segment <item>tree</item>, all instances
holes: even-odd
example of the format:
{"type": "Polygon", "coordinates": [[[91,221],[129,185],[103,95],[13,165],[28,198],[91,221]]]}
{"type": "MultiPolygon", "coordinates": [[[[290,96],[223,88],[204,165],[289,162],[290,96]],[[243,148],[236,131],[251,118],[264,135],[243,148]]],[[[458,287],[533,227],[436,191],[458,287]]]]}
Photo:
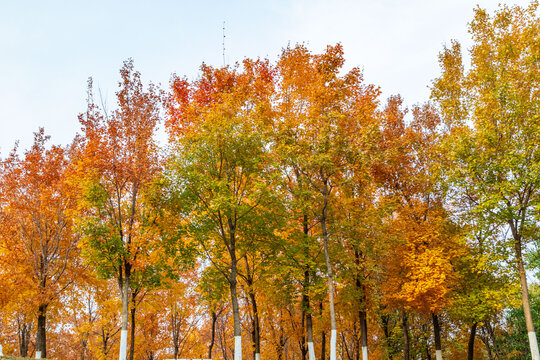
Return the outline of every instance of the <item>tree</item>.
{"type": "MultiPolygon", "coordinates": [[[[388,200],[394,203],[394,211],[390,219],[394,232],[395,246],[387,252],[388,262],[383,288],[388,303],[406,311],[412,309],[431,316],[433,323],[437,359],[442,358],[442,352],[439,327],[439,316],[442,310],[449,303],[450,295],[457,280],[454,262],[464,254],[458,227],[452,223],[447,210],[444,208],[442,188],[434,176],[438,165],[439,133],[440,118],[434,108],[429,104],[413,108],[413,121],[406,125],[404,111],[400,108],[402,101],[399,96],[390,98],[385,113],[385,123],[380,145],[384,154],[375,168],[375,175],[381,183],[388,200]]],[[[407,327],[404,321],[405,345],[409,344],[407,327]]],[[[405,354],[409,353],[406,347],[405,354]]]]}
{"type": "Polygon", "coordinates": [[[4,271],[9,271],[14,281],[13,285],[22,288],[16,291],[26,292],[27,296],[34,298],[33,304],[37,309],[36,358],[47,357],[47,313],[52,302],[57,299],[71,283],[76,275],[75,269],[80,266],[77,244],[78,238],[74,231],[71,215],[75,205],[73,193],[67,181],[69,162],[69,150],[58,146],[47,148],[46,144],[49,139],[42,128],[34,136],[34,142],[31,148],[25,152],[23,158],[19,158],[16,148],[0,165],[0,213],[1,227],[0,236],[7,252],[2,252],[0,261],[5,265],[4,271]]]}
{"type": "Polygon", "coordinates": [[[454,41],[449,48],[445,48],[438,58],[443,72],[433,83],[432,96],[438,103],[450,132],[448,139],[454,149],[448,154],[450,160],[449,175],[453,188],[475,200],[473,213],[477,216],[480,224],[505,225],[512,236],[499,235],[508,246],[513,248],[515,263],[521,286],[521,293],[532,358],[538,360],[540,356],[530,306],[523,254],[526,244],[535,237],[540,189],[540,158],[538,122],[540,91],[540,70],[538,66],[540,23],[536,14],[538,3],[534,2],[528,8],[503,6],[491,16],[485,10],[477,8],[469,29],[474,42],[470,50],[471,58],[470,70],[464,70],[460,44],[454,41]]]}
{"type": "Polygon", "coordinates": [[[276,212],[277,196],[271,191],[273,182],[272,159],[264,123],[270,119],[270,95],[273,90],[273,72],[267,61],[244,60],[242,69],[228,67],[216,69],[203,65],[201,78],[192,83],[179,78],[173,79],[173,94],[169,107],[170,118],[167,125],[174,148],[166,179],[172,202],[179,204],[178,213],[187,237],[195,240],[206,258],[226,279],[229,285],[234,324],[234,360],[242,360],[241,321],[238,297],[238,278],[239,264],[255,246],[256,241],[271,235],[276,225],[276,212]]]}
{"type": "Polygon", "coordinates": [[[356,67],[343,76],[338,75],[345,62],[342,45],[333,46],[329,46],[323,54],[313,55],[303,45],[284,49],[278,63],[279,85],[278,101],[280,121],[277,125],[282,166],[290,172],[294,172],[299,181],[307,184],[308,199],[307,207],[320,226],[320,237],[325,256],[328,285],[329,307],[331,328],[330,359],[336,360],[337,331],[334,301],[334,273],[329,246],[330,234],[329,229],[340,184],[347,179],[347,173],[354,170],[361,173],[366,164],[365,150],[371,146],[377,125],[376,107],[379,90],[373,86],[364,84],[360,70],[356,67]]]}
{"type": "Polygon", "coordinates": [[[160,97],[154,86],[150,85],[146,92],[143,87],[139,72],[134,71],[133,62],[130,60],[125,62],[120,71],[121,79],[119,83],[120,90],[116,93],[118,109],[109,114],[106,109],[100,109],[94,102],[92,91],[92,82],[89,81],[87,112],[78,116],[84,133],[79,139],[79,151],[74,179],[79,185],[79,205],[80,227],[83,234],[82,244],[83,254],[86,259],[98,272],[103,278],[117,278],[122,304],[122,324],[119,359],[125,360],[127,351],[128,325],[129,306],[132,294],[132,280],[135,275],[140,279],[139,284],[146,278],[143,274],[152,275],[151,281],[161,272],[161,264],[155,233],[151,228],[151,215],[150,206],[144,199],[145,193],[159,173],[160,165],[156,144],[153,137],[159,119],[160,97]]]}

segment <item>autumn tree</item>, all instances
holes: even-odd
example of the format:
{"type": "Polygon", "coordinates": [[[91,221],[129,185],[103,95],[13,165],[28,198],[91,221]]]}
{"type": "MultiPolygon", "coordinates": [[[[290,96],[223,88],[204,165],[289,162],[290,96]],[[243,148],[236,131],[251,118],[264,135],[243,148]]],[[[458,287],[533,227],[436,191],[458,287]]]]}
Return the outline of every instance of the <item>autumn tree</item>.
{"type": "Polygon", "coordinates": [[[536,238],[540,186],[538,114],[540,69],[538,65],[539,51],[540,22],[536,14],[538,3],[533,1],[528,8],[502,6],[492,15],[483,9],[477,8],[469,28],[473,41],[470,51],[470,67],[465,70],[459,43],[455,41],[438,56],[443,73],[433,83],[432,96],[438,103],[450,132],[449,140],[449,178],[457,190],[474,200],[474,212],[480,224],[503,225],[511,232],[507,239],[503,232],[499,235],[513,251],[515,263],[521,286],[521,293],[532,359],[540,359],[536,335],[531,314],[527,281],[523,256],[527,243],[536,238]]]}
{"type": "Polygon", "coordinates": [[[75,205],[73,193],[67,181],[69,162],[69,149],[58,146],[47,147],[48,138],[42,128],[34,136],[34,142],[31,148],[24,152],[22,159],[17,153],[16,147],[0,165],[0,194],[1,228],[0,235],[5,250],[1,254],[4,271],[9,271],[12,278],[17,279],[13,285],[21,287],[20,291],[35,299],[31,305],[36,307],[37,321],[36,332],[36,358],[47,357],[47,313],[51,305],[72,282],[76,274],[75,270],[80,264],[77,245],[78,238],[74,231],[71,213],[75,205]]]}
{"type": "Polygon", "coordinates": [[[343,181],[347,180],[347,174],[354,169],[359,172],[364,171],[366,149],[373,143],[372,137],[376,129],[377,118],[376,113],[379,90],[373,86],[364,84],[362,74],[358,68],[354,68],[344,75],[339,75],[345,62],[342,45],[328,46],[323,54],[313,55],[302,45],[284,49],[278,62],[279,86],[278,100],[280,121],[277,125],[279,140],[278,147],[283,168],[307,185],[308,201],[304,206],[318,223],[320,228],[319,234],[325,255],[331,329],[330,352],[330,360],[336,360],[337,333],[334,300],[334,271],[331,256],[330,244],[331,235],[330,228],[340,187],[343,181]]]}
{"type": "Polygon", "coordinates": [[[457,279],[454,263],[463,253],[460,237],[459,228],[453,224],[444,206],[443,192],[434,175],[438,165],[439,135],[440,118],[434,108],[429,104],[413,108],[413,120],[407,125],[401,97],[390,97],[384,113],[384,126],[379,144],[383,155],[374,168],[374,173],[381,185],[383,194],[393,205],[393,211],[387,221],[391,223],[390,238],[394,245],[386,253],[388,264],[385,269],[383,289],[386,303],[399,308],[403,312],[404,352],[408,358],[410,341],[408,336],[406,311],[413,310],[431,316],[433,324],[437,359],[442,359],[439,319],[442,309],[450,302],[450,295],[457,279]]]}
{"type": "Polygon", "coordinates": [[[89,82],[87,111],[79,116],[83,132],[79,140],[79,151],[74,179],[79,185],[79,226],[83,235],[82,248],[85,259],[105,278],[113,278],[117,279],[122,303],[122,324],[119,359],[125,360],[127,349],[129,308],[133,293],[134,277],[138,279],[139,286],[146,278],[144,274],[153,277],[160,273],[160,261],[155,232],[150,230],[151,212],[147,203],[144,199],[145,193],[161,169],[154,136],[155,130],[159,120],[160,99],[158,91],[152,84],[145,91],[140,77],[140,73],[134,70],[132,60],[125,62],[120,71],[119,90],[116,94],[118,109],[110,113],[95,104],[92,93],[92,81],[89,82]]]}
{"type": "Polygon", "coordinates": [[[271,191],[273,181],[272,160],[264,124],[270,117],[270,95],[273,90],[273,72],[268,62],[260,60],[244,60],[241,70],[239,66],[216,69],[203,65],[200,79],[191,83],[179,78],[173,79],[172,88],[173,93],[169,108],[170,118],[167,124],[173,147],[173,154],[166,177],[171,201],[179,203],[179,222],[185,222],[184,230],[188,237],[197,241],[204,256],[226,279],[229,285],[234,324],[234,360],[242,360],[241,319],[239,304],[238,283],[239,264],[255,246],[257,241],[272,233],[276,222],[275,211],[276,195],[271,191]]]}

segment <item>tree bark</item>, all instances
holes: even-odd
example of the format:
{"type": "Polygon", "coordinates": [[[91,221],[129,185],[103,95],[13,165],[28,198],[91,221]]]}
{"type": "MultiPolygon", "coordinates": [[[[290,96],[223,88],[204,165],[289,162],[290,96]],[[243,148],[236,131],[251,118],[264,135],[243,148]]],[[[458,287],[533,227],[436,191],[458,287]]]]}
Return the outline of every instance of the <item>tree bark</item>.
{"type": "Polygon", "coordinates": [[[401,319],[402,321],[402,326],[404,337],[404,360],[410,360],[410,340],[409,336],[408,319],[406,311],[402,311],[401,319]]]}
{"type": "Polygon", "coordinates": [[[487,334],[485,336],[479,335],[480,338],[484,344],[485,345],[488,357],[488,360],[492,360],[494,359],[491,351],[491,347],[489,343],[489,338],[487,334]]]}
{"type": "Polygon", "coordinates": [[[119,277],[119,284],[121,296],[122,303],[121,326],[120,348],[119,351],[119,360],[126,360],[127,356],[127,345],[129,317],[130,287],[130,266],[126,261],[124,264],[124,274],[119,277]]]}
{"type": "Polygon", "coordinates": [[[36,358],[46,358],[47,354],[46,347],[46,313],[48,304],[41,304],[38,308],[37,330],[36,339],[36,358]]]}
{"type": "Polygon", "coordinates": [[[249,293],[250,300],[252,305],[253,314],[254,314],[252,323],[253,329],[254,354],[254,360],[260,360],[260,323],[259,319],[258,310],[255,294],[252,288],[252,281],[251,283],[249,293]]]}
{"type": "Polygon", "coordinates": [[[214,345],[215,339],[215,334],[217,318],[217,314],[213,309],[211,312],[212,319],[211,336],[211,341],[209,347],[208,355],[208,359],[212,359],[212,350],[214,345]]]}
{"type": "Polygon", "coordinates": [[[515,243],[515,254],[518,264],[518,269],[520,281],[523,307],[531,354],[533,360],[540,360],[540,354],[532,317],[530,306],[529,294],[528,287],[522,254],[522,248],[521,235],[517,232],[516,227],[511,225],[511,227],[515,243]]]}
{"type": "Polygon", "coordinates": [[[307,360],[308,350],[307,346],[306,325],[306,312],[304,306],[304,296],[306,295],[302,294],[301,311],[302,315],[301,320],[301,327],[302,335],[300,339],[300,344],[301,359],[303,360],[307,360]]]}
{"type": "Polygon", "coordinates": [[[477,322],[475,322],[471,327],[469,339],[468,344],[468,360],[473,360],[474,358],[474,345],[476,334],[477,322]]]}
{"type": "Polygon", "coordinates": [[[436,314],[432,313],[432,318],[434,330],[434,337],[436,353],[436,360],[442,360],[441,335],[440,337],[440,326],[439,322],[438,317],[436,314]]]}
{"type": "MultiPolygon", "coordinates": [[[[304,274],[303,290],[302,305],[302,311],[304,314],[306,322],[307,344],[307,352],[310,360],[315,360],[315,353],[313,339],[313,324],[310,303],[309,291],[311,279],[310,274],[310,270],[309,266],[306,266],[304,274]]],[[[303,224],[303,232],[306,240],[309,234],[308,219],[307,215],[304,215],[303,224]]],[[[310,258],[309,248],[306,244],[306,259],[310,258]]],[[[303,359],[305,359],[306,352],[305,354],[306,349],[304,348],[302,352],[303,359]]]]}
{"type": "Polygon", "coordinates": [[[19,355],[22,357],[27,357],[29,348],[30,338],[31,325],[23,321],[18,321],[18,337],[19,351],[19,355]]]}
{"type": "Polygon", "coordinates": [[[490,338],[493,345],[493,350],[495,351],[496,359],[500,359],[502,358],[497,344],[494,330],[489,320],[486,320],[484,324],[484,330],[488,331],[487,332],[488,338],[489,340],[490,338]]]}
{"type": "Polygon", "coordinates": [[[361,340],[362,356],[362,360],[368,360],[368,348],[367,327],[367,315],[365,311],[360,311],[359,314],[360,325],[361,331],[361,340]]]}
{"type": "Polygon", "coordinates": [[[131,321],[130,328],[130,342],[129,355],[129,359],[132,360],[134,359],[135,337],[135,323],[136,301],[136,291],[133,291],[131,297],[132,307],[130,310],[131,321]]]}
{"type": "Polygon", "coordinates": [[[327,222],[328,195],[329,197],[328,180],[324,181],[323,200],[323,206],[321,214],[320,222],[322,234],[325,257],[327,267],[328,285],[329,307],[331,327],[330,348],[330,360],[337,360],[337,350],[336,346],[337,338],[337,332],[334,303],[334,291],[333,272],[329,253],[328,240],[329,236],[328,234],[326,220],[327,222]]]}
{"type": "Polygon", "coordinates": [[[234,231],[235,227],[231,219],[229,219],[230,238],[229,251],[231,262],[231,266],[229,280],[233,314],[234,332],[233,331],[234,339],[234,360],[242,360],[241,330],[241,323],[237,292],[237,270],[238,262],[236,256],[235,232],[234,231]]]}
{"type": "MultiPolygon", "coordinates": [[[[368,360],[368,347],[367,324],[367,315],[365,310],[359,310],[360,334],[360,341],[362,356],[362,360],[368,360]]],[[[360,252],[355,249],[355,260],[357,268],[356,281],[356,286],[361,295],[362,302],[361,307],[365,307],[367,302],[366,291],[365,287],[362,283],[360,273],[360,252]]]]}

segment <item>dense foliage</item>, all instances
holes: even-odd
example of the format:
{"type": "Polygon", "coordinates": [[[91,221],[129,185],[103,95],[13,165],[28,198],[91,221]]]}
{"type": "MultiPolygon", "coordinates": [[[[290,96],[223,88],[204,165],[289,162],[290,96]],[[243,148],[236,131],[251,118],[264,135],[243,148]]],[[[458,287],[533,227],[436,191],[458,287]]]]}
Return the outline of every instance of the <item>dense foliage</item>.
{"type": "Polygon", "coordinates": [[[88,84],[87,110],[79,116],[82,130],[68,147],[51,146],[43,128],[36,132],[33,147],[22,152],[16,148],[0,161],[0,343],[4,354],[65,359],[129,359],[146,360],[179,358],[316,360],[357,359],[539,359],[535,329],[540,321],[540,289],[532,277],[539,269],[538,221],[540,214],[540,23],[535,1],[527,8],[501,6],[492,16],[478,7],[471,25],[470,65],[464,63],[460,43],[454,42],[440,53],[441,76],[432,82],[432,99],[408,109],[399,94],[383,101],[379,87],[366,83],[359,67],[344,72],[345,56],[340,43],[314,55],[304,44],[284,48],[275,64],[262,58],[219,68],[202,64],[200,76],[192,81],[173,74],[168,91],[145,85],[130,59],[121,69],[116,108],[111,111],[94,100],[92,81],[88,84]],[[156,141],[161,125],[168,134],[168,145],[161,149],[156,141]]]}

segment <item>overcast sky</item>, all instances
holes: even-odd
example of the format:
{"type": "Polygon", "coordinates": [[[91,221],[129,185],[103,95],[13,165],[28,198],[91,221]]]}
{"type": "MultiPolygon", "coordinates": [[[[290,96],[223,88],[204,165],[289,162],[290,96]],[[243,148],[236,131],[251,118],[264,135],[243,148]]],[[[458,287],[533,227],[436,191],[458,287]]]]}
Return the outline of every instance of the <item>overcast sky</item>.
{"type": "MultiPolygon", "coordinates": [[[[232,0],[198,1],[177,0],[129,1],[98,0],[88,1],[14,1],[0,2],[0,156],[5,157],[17,139],[25,149],[31,144],[33,134],[41,125],[52,136],[52,143],[68,144],[79,129],[77,114],[85,110],[86,79],[92,76],[111,106],[119,77],[118,71],[124,60],[131,57],[144,79],[167,86],[172,72],[193,79],[197,77],[202,62],[215,66],[222,66],[222,27],[225,20],[226,62],[230,64],[248,57],[268,57],[273,61],[287,44],[304,43],[314,52],[321,52],[328,44],[343,43],[347,68],[358,66],[363,67],[366,80],[381,87],[384,98],[400,92],[408,106],[426,101],[429,96],[429,84],[438,74],[437,53],[452,39],[456,39],[466,46],[470,44],[467,27],[476,4],[491,11],[497,8],[499,0],[370,0],[322,0],[236,1],[232,0]]],[[[526,6],[530,1],[515,0],[507,3],[526,6]]]]}

